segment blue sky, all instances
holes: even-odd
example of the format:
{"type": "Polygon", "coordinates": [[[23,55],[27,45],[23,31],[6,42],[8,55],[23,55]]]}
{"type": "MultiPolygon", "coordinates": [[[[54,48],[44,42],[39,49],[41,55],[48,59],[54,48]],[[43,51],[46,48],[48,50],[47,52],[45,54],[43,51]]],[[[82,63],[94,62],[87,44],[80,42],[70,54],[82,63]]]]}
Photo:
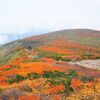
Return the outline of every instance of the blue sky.
{"type": "Polygon", "coordinates": [[[3,44],[16,39],[25,37],[33,35],[35,35],[52,31],[57,30],[73,28],[88,28],[100,30],[100,0],[0,0],[0,44],[3,44]]]}

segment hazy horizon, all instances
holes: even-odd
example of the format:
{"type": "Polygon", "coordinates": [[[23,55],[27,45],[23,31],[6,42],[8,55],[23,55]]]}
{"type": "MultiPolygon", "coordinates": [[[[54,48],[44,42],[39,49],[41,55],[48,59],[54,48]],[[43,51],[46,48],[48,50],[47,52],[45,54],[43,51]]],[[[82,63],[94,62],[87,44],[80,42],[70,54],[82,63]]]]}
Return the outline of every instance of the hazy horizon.
{"type": "MultiPolygon", "coordinates": [[[[53,32],[67,30],[73,30],[82,29],[87,30],[100,31],[100,30],[93,29],[83,28],[73,28],[75,29],[71,28],[69,29],[64,29],[54,30],[46,32],[46,31],[39,33],[34,33],[30,32],[29,34],[24,34],[24,36],[22,36],[19,34],[17,34],[17,38],[16,38],[5,43],[0,44],[0,45],[4,45],[11,42],[21,39],[27,38],[32,36],[36,36],[46,34],[53,32]]],[[[13,34],[13,36],[14,36],[14,35],[13,34]]],[[[15,35],[15,37],[16,37],[16,36],[15,35]]]]}

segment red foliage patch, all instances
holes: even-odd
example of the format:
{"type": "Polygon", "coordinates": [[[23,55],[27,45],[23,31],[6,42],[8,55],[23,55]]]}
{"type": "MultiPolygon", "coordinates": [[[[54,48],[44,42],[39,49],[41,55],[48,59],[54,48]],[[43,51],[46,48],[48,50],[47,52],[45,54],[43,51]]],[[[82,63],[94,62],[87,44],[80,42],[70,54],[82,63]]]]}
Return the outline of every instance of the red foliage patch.
{"type": "Polygon", "coordinates": [[[82,84],[82,82],[80,80],[76,79],[72,79],[71,86],[73,89],[78,89],[82,84]]]}

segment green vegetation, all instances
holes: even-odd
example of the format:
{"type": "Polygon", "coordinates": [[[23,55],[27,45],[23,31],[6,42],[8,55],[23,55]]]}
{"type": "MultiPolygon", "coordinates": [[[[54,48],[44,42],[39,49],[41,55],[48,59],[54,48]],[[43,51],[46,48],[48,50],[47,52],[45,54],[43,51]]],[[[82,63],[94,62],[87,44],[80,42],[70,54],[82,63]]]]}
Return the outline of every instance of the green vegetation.
{"type": "Polygon", "coordinates": [[[21,75],[17,74],[15,78],[7,78],[6,82],[9,82],[7,83],[12,84],[16,82],[16,83],[20,83],[18,82],[25,80],[27,78],[21,75]]]}
{"type": "Polygon", "coordinates": [[[25,79],[26,78],[21,75],[17,74],[16,77],[15,82],[17,83],[25,79]]]}
{"type": "Polygon", "coordinates": [[[49,79],[46,81],[48,82],[52,85],[59,85],[63,84],[65,88],[64,92],[68,95],[70,93],[74,91],[72,87],[70,86],[73,78],[75,78],[77,76],[77,72],[73,70],[69,70],[68,74],[66,74],[63,72],[55,71],[53,72],[49,71],[45,71],[43,75],[44,76],[49,79]]]}
{"type": "Polygon", "coordinates": [[[57,79],[59,80],[58,85],[60,83],[64,81],[62,80],[60,80],[59,79],[64,78],[71,78],[75,77],[77,73],[74,71],[70,71],[68,72],[70,73],[66,74],[63,72],[57,71],[51,72],[53,71],[44,71],[43,74],[39,74],[34,72],[28,73],[26,77],[23,76],[18,74],[17,75],[8,77],[6,81],[7,82],[10,84],[17,82],[15,83],[17,83],[26,79],[31,79],[29,80],[36,79],[37,79],[41,77],[46,78],[51,78],[51,81],[53,81],[53,79],[57,79]],[[61,82],[60,82],[60,81],[61,81],[61,82]]]}
{"type": "Polygon", "coordinates": [[[45,78],[50,78],[54,77],[54,73],[50,71],[44,71],[43,76],[45,78]]]}
{"type": "MultiPolygon", "coordinates": [[[[74,91],[75,90],[71,87],[72,79],[75,78],[76,78],[77,74],[78,73],[74,70],[69,70],[68,74],[64,73],[66,72],[55,71],[51,72],[53,71],[45,71],[41,74],[36,73],[34,72],[28,73],[26,77],[18,74],[14,77],[11,77],[7,78],[6,82],[8,82],[10,84],[17,83],[21,81],[29,79],[30,80],[34,80],[40,78],[45,78],[47,83],[49,83],[52,87],[55,86],[63,85],[64,87],[64,89],[62,89],[64,90],[57,92],[61,94],[62,93],[66,94],[67,95],[68,95],[74,91]]],[[[85,76],[80,79],[84,82],[94,81],[94,79],[90,77],[85,76]]],[[[24,86],[21,88],[24,88],[24,91],[32,92],[32,89],[29,87],[24,86]]]]}
{"type": "Polygon", "coordinates": [[[24,60],[25,63],[32,62],[35,60],[24,60]]]}
{"type": "Polygon", "coordinates": [[[94,78],[93,77],[85,76],[80,79],[84,82],[87,82],[94,81],[94,78]]]}
{"type": "MultiPolygon", "coordinates": [[[[64,94],[65,92],[67,96],[68,95],[75,90],[71,87],[71,85],[72,79],[75,78],[76,78],[77,74],[78,73],[74,70],[69,70],[68,74],[67,74],[63,72],[57,71],[51,72],[53,71],[45,71],[41,74],[39,74],[34,72],[28,73],[26,77],[18,74],[16,76],[12,77],[8,77],[6,81],[7,82],[10,84],[17,83],[24,80],[31,79],[29,80],[34,80],[40,78],[45,78],[48,83],[50,83],[51,86],[64,85],[65,89],[63,90],[64,94]]],[[[94,78],[89,77],[85,76],[80,79],[84,82],[87,82],[94,81],[94,78]]],[[[31,91],[30,88],[29,91],[31,91]]]]}
{"type": "Polygon", "coordinates": [[[88,58],[89,59],[93,59],[91,58],[95,55],[92,53],[87,53],[82,56],[84,56],[88,58]]]}
{"type": "Polygon", "coordinates": [[[64,77],[68,77],[66,76],[68,75],[63,72],[57,71],[51,72],[53,71],[44,71],[43,76],[43,77],[47,78],[51,78],[64,77]]]}
{"type": "Polygon", "coordinates": [[[72,78],[68,77],[70,78],[66,78],[68,79],[64,82],[65,90],[65,92],[67,95],[72,92],[73,92],[73,88],[70,86],[72,81],[72,78]]]}
{"type": "Polygon", "coordinates": [[[17,51],[13,52],[12,52],[8,54],[1,58],[3,59],[0,59],[0,64],[2,65],[6,64],[11,60],[16,59],[20,53],[20,51],[15,52],[17,51]]]}
{"type": "Polygon", "coordinates": [[[77,76],[77,72],[74,70],[69,70],[69,72],[68,76],[71,76],[73,78],[77,76]]]}
{"type": "Polygon", "coordinates": [[[34,59],[35,62],[39,62],[40,60],[40,58],[36,57],[34,59]]]}
{"type": "Polygon", "coordinates": [[[46,82],[48,82],[52,85],[50,86],[54,86],[64,84],[66,79],[64,78],[50,78],[46,80],[48,81],[46,82]]]}
{"type": "Polygon", "coordinates": [[[54,77],[66,77],[67,76],[64,72],[56,71],[54,73],[54,77]]]}
{"type": "Polygon", "coordinates": [[[65,88],[63,92],[64,92],[68,95],[70,93],[74,91],[72,87],[70,86],[72,81],[72,77],[66,77],[68,78],[61,77],[63,78],[59,77],[61,78],[58,77],[54,78],[56,77],[52,78],[51,78],[46,81],[49,82],[51,85],[52,86],[62,85],[63,84],[65,88]]]}
{"type": "Polygon", "coordinates": [[[100,56],[98,56],[94,58],[99,59],[100,59],[100,56]]]}
{"type": "Polygon", "coordinates": [[[18,66],[14,65],[10,67],[5,69],[6,71],[11,70],[15,68],[20,68],[20,66],[18,66]]]}
{"type": "Polygon", "coordinates": [[[62,55],[57,53],[51,52],[41,52],[38,54],[38,58],[47,57],[48,58],[52,58],[58,61],[62,59],[61,57],[62,55]]]}
{"type": "MultiPolygon", "coordinates": [[[[27,49],[31,50],[35,49],[35,51],[39,51],[38,50],[37,48],[41,46],[41,47],[45,44],[47,45],[48,42],[57,40],[61,38],[63,39],[67,39],[74,43],[75,43],[75,45],[78,43],[83,46],[86,45],[84,46],[95,47],[97,49],[96,53],[99,54],[100,41],[99,36],[99,32],[87,29],[76,29],[78,30],[74,29],[76,30],[64,30],[55,32],[52,34],[46,34],[46,41],[41,41],[44,39],[45,35],[41,36],[41,38],[36,40],[34,40],[34,37],[30,37],[28,42],[27,39],[23,39],[12,42],[4,45],[0,46],[0,65],[2,65],[7,64],[10,60],[14,59],[18,56],[20,51],[22,52],[26,47],[28,47],[27,49]],[[83,38],[84,37],[86,38],[83,38]]],[[[56,53],[48,52],[42,52],[42,54],[40,50],[39,56],[38,54],[39,58],[46,56],[46,55],[53,58],[57,60],[61,60],[61,55],[56,53]]],[[[91,48],[86,50],[89,52],[89,50],[91,54],[86,54],[87,57],[91,58],[93,55],[94,52],[91,48]]],[[[76,50],[74,51],[81,50],[78,47],[74,48],[74,47],[70,49],[76,50]]],[[[72,59],[65,59],[63,60],[69,61],[72,59]]],[[[80,52],[79,53],[80,55],[80,52]]],[[[97,58],[98,60],[98,57],[97,58]]]]}
{"type": "Polygon", "coordinates": [[[28,73],[27,78],[32,79],[37,79],[41,77],[42,76],[37,73],[33,72],[34,73],[28,73]]]}

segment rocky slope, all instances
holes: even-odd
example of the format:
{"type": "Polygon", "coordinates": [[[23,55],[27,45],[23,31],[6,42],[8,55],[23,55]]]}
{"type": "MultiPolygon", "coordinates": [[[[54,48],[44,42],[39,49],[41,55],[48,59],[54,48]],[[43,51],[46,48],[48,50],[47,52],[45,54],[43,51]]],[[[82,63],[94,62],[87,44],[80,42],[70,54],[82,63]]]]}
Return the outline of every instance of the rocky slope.
{"type": "Polygon", "coordinates": [[[74,62],[70,62],[70,64],[74,64],[82,66],[87,68],[91,68],[95,69],[100,70],[100,59],[96,59],[98,60],[85,60],[74,62]]]}

